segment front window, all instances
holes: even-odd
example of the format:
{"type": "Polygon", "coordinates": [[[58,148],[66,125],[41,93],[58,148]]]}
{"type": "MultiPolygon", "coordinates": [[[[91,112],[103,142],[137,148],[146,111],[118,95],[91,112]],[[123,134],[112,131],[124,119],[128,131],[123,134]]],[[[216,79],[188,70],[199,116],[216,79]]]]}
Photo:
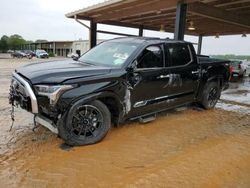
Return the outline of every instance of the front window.
{"type": "Polygon", "coordinates": [[[79,61],[84,63],[88,63],[96,65],[106,66],[113,67],[122,67],[122,66],[125,62],[132,54],[137,48],[139,44],[131,43],[122,43],[114,42],[110,41],[112,42],[105,42],[100,44],[83,55],[79,58],[79,61]]]}
{"type": "Polygon", "coordinates": [[[149,46],[144,50],[138,59],[138,63],[137,67],[138,69],[143,68],[157,68],[162,67],[164,66],[163,57],[163,52],[160,46],[149,46]]]}

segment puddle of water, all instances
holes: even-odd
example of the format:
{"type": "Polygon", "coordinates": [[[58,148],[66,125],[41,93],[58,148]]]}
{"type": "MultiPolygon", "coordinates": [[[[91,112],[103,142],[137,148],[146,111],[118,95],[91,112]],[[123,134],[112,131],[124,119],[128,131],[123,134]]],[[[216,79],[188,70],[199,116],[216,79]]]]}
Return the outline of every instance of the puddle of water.
{"type": "Polygon", "coordinates": [[[239,105],[227,103],[222,102],[218,102],[216,106],[216,108],[222,109],[227,111],[236,112],[242,114],[250,114],[250,107],[239,105]]]}

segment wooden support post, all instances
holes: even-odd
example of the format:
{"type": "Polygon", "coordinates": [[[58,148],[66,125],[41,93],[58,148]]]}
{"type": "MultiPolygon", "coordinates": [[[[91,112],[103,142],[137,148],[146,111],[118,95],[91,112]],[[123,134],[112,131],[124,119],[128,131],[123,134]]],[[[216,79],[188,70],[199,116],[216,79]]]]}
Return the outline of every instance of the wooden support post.
{"type": "Polygon", "coordinates": [[[177,5],[176,12],[175,28],[174,39],[177,40],[184,40],[185,29],[186,23],[187,4],[183,3],[183,1],[179,1],[177,5]]]}
{"type": "Polygon", "coordinates": [[[92,20],[90,22],[90,48],[92,48],[96,46],[97,42],[97,23],[92,20]]]}
{"type": "Polygon", "coordinates": [[[203,36],[201,35],[199,35],[198,41],[198,45],[197,54],[200,55],[201,53],[202,46],[202,42],[203,36]]]}
{"type": "Polygon", "coordinates": [[[144,28],[142,24],[139,28],[139,36],[142,37],[143,35],[143,30],[144,28]]]}

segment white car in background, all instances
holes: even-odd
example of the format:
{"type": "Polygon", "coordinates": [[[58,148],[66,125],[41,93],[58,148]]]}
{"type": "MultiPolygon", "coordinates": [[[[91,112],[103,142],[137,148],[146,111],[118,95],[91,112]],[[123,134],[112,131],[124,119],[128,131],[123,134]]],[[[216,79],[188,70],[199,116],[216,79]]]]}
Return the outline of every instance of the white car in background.
{"type": "Polygon", "coordinates": [[[48,53],[44,50],[36,50],[35,53],[37,58],[49,58],[49,57],[48,53]]]}
{"type": "Polygon", "coordinates": [[[246,75],[250,77],[250,61],[244,61],[243,64],[244,68],[246,72],[246,75]]]}
{"type": "Polygon", "coordinates": [[[246,75],[250,75],[248,74],[247,74],[247,70],[249,66],[248,65],[246,60],[237,60],[233,59],[235,60],[231,60],[230,67],[232,76],[244,77],[246,75]]]}

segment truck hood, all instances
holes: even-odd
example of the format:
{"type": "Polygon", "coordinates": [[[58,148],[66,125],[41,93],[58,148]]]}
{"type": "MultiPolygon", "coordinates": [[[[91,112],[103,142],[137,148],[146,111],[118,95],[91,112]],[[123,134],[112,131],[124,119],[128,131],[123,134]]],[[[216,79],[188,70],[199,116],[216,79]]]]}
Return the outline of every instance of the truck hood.
{"type": "Polygon", "coordinates": [[[107,67],[95,66],[79,62],[72,60],[66,60],[62,61],[55,61],[36,63],[26,65],[17,69],[16,68],[16,72],[20,74],[30,80],[32,84],[58,84],[70,79],[88,77],[101,75],[109,73],[111,69],[107,67]]]}

